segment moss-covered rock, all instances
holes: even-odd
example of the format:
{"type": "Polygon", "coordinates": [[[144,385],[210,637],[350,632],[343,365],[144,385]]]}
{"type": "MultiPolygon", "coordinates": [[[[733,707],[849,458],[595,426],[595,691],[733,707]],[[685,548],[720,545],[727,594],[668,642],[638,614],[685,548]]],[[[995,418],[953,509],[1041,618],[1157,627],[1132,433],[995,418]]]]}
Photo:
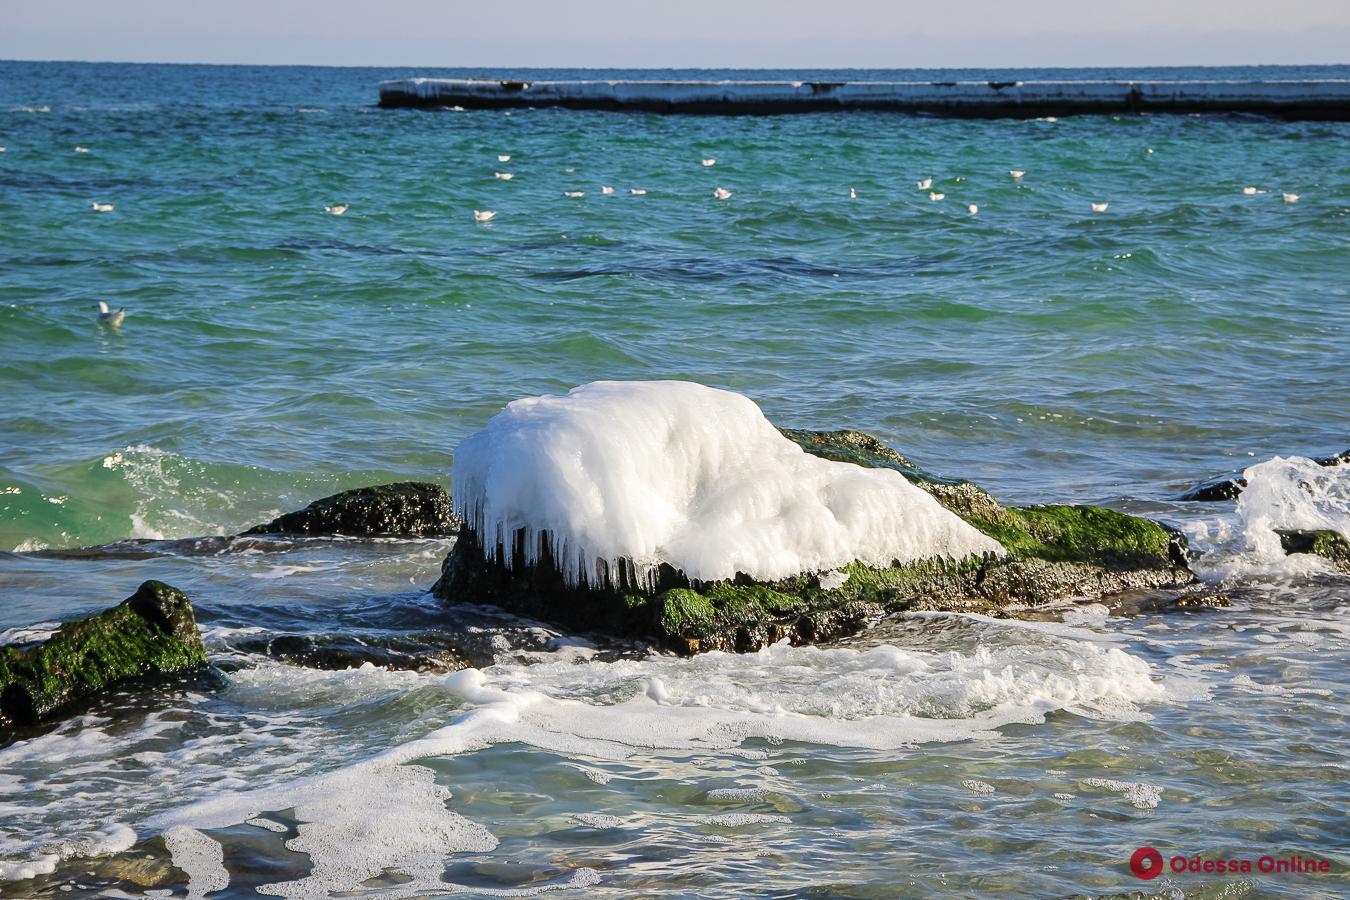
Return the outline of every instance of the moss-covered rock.
{"type": "Polygon", "coordinates": [[[145,581],[133,596],[110,610],[64,625],[49,639],[37,645],[0,647],[0,724],[31,724],[80,699],[86,698],[125,680],[141,676],[179,672],[206,665],[206,652],[188,599],[181,591],[159,581],[145,581]]]}
{"type": "Polygon", "coordinates": [[[454,517],[450,494],[439,485],[417,482],[400,482],[345,491],[313,502],[305,509],[283,515],[267,523],[256,526],[243,533],[247,535],[266,534],[345,535],[352,536],[392,535],[431,536],[455,534],[461,523],[454,517]]]}
{"type": "MultiPolygon", "coordinates": [[[[1241,474],[1231,474],[1213,478],[1200,483],[1181,494],[1175,499],[1182,501],[1215,502],[1234,499],[1242,493],[1248,485],[1246,480],[1241,474]]],[[[1350,464],[1350,448],[1338,454],[1311,458],[1319,465],[1326,467],[1350,464]]]]}
{"type": "Polygon", "coordinates": [[[1350,542],[1340,533],[1329,530],[1278,530],[1282,548],[1286,554],[1305,553],[1321,556],[1335,563],[1340,569],[1350,572],[1350,542]]]}
{"type": "Polygon", "coordinates": [[[652,639],[689,653],[713,650],[751,651],[786,638],[797,643],[810,643],[845,635],[890,612],[904,610],[991,610],[1013,603],[1036,605],[1072,597],[1099,597],[1126,590],[1182,586],[1194,580],[1186,564],[1186,544],[1179,533],[1155,522],[1091,505],[1006,508],[974,484],[933,476],[869,435],[852,431],[819,432],[783,429],[783,433],[812,454],[842,462],[895,469],[975,527],[999,541],[1009,553],[1005,557],[983,556],[958,561],[938,559],[880,568],[854,563],[823,584],[817,575],[806,574],[775,582],[755,582],[743,577],[713,584],[690,584],[672,569],[662,568],[655,593],[645,593],[621,582],[617,588],[568,587],[552,565],[546,546],[537,565],[510,571],[485,559],[476,535],[466,530],[443,564],[442,576],[432,590],[445,600],[491,604],[577,629],[652,639]]]}

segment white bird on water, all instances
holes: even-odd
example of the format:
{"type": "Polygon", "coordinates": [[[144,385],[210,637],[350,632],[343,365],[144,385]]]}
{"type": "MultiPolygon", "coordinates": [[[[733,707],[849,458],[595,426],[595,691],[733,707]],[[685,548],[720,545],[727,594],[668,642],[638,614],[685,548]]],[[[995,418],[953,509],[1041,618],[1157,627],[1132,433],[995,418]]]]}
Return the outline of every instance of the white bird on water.
{"type": "Polygon", "coordinates": [[[1283,193],[1282,198],[1285,203],[1294,203],[1298,201],[1300,197],[1300,195],[1293,193],[1283,193]]]}
{"type": "Polygon", "coordinates": [[[614,193],[615,189],[611,186],[602,186],[601,190],[603,194],[609,195],[614,193]]]}
{"type": "Polygon", "coordinates": [[[1025,176],[1025,170],[1009,170],[1009,176],[1015,180],[1019,180],[1025,176]]]}
{"type": "Polygon", "coordinates": [[[942,201],[945,197],[945,193],[933,191],[929,193],[930,201],[935,202],[942,201]]]}
{"type": "Polygon", "coordinates": [[[331,215],[340,216],[344,214],[349,208],[349,204],[337,204],[339,205],[327,206],[324,207],[324,212],[331,215]]]}
{"type": "Polygon", "coordinates": [[[915,183],[919,190],[928,190],[931,188],[933,179],[929,177],[915,183]]]}
{"type": "Polygon", "coordinates": [[[579,198],[585,196],[585,191],[564,191],[563,193],[565,197],[572,198],[579,198]]]}
{"type": "Polygon", "coordinates": [[[856,200],[857,196],[856,189],[850,187],[849,191],[849,195],[850,199],[856,200]]]}
{"type": "Polygon", "coordinates": [[[713,192],[714,197],[719,200],[727,200],[733,196],[733,192],[719,186],[713,192]]]}
{"type": "Polygon", "coordinates": [[[716,163],[716,158],[705,158],[701,160],[702,166],[707,167],[713,167],[716,163]]]}
{"type": "Polygon", "coordinates": [[[636,196],[642,196],[647,194],[647,189],[630,188],[629,191],[630,194],[636,196]]]}
{"type": "Polygon", "coordinates": [[[970,215],[976,215],[979,210],[978,204],[969,204],[967,208],[970,215]]]}
{"type": "Polygon", "coordinates": [[[1092,212],[1106,212],[1110,204],[1108,202],[1091,202],[1090,204],[1092,212]]]}
{"type": "Polygon", "coordinates": [[[510,181],[515,176],[511,173],[494,172],[495,178],[499,180],[510,181]]]}
{"type": "Polygon", "coordinates": [[[498,162],[505,163],[511,160],[511,155],[498,155],[497,158],[498,162]]]}
{"type": "Polygon", "coordinates": [[[1256,195],[1264,192],[1253,186],[1247,186],[1242,189],[1242,193],[1245,195],[1256,195]]]}
{"type": "Polygon", "coordinates": [[[123,323],[126,313],[125,307],[120,308],[115,312],[110,309],[106,301],[98,301],[94,308],[98,310],[98,314],[97,319],[98,323],[108,325],[114,328],[119,328],[123,323]]]}
{"type": "Polygon", "coordinates": [[[75,153],[89,153],[91,152],[89,148],[81,146],[77,146],[73,148],[75,153]]]}
{"type": "Polygon", "coordinates": [[[482,211],[474,210],[473,214],[475,222],[482,223],[488,222],[495,217],[497,213],[494,211],[482,211]]]}
{"type": "Polygon", "coordinates": [[[107,203],[91,202],[91,209],[96,212],[110,212],[114,211],[115,207],[113,203],[107,203]]]}

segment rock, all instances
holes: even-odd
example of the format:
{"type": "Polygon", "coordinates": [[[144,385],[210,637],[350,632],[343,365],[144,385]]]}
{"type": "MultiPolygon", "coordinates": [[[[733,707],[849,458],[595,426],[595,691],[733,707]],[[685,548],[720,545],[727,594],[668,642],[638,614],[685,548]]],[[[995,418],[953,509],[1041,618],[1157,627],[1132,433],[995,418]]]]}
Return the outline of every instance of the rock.
{"type": "Polygon", "coordinates": [[[430,536],[451,535],[458,531],[460,523],[453,513],[450,494],[439,485],[419,482],[402,482],[349,490],[315,501],[303,510],[289,513],[245,531],[244,535],[271,534],[343,535],[350,536],[430,536]]]}
{"type": "MultiPolygon", "coordinates": [[[[1247,486],[1246,479],[1239,474],[1220,476],[1198,484],[1176,498],[1179,501],[1188,501],[1211,502],[1235,499],[1247,486]]],[[[1329,467],[1350,463],[1350,448],[1337,455],[1311,458],[1319,465],[1329,467]]]]}
{"type": "Polygon", "coordinates": [[[1277,530],[1285,554],[1308,553],[1323,557],[1331,561],[1344,571],[1350,572],[1350,542],[1340,533],[1329,530],[1277,530]]]}
{"type": "Polygon", "coordinates": [[[1225,594],[1217,593],[1196,592],[1185,594],[1174,599],[1169,606],[1176,608],[1196,608],[1200,607],[1219,608],[1231,608],[1231,602],[1225,594]]]}
{"type": "Polygon", "coordinates": [[[412,639],[348,634],[325,635],[283,635],[241,642],[238,649],[265,654],[288,664],[325,670],[339,670],[355,668],[367,663],[383,668],[423,672],[448,672],[468,667],[470,663],[452,648],[412,639]]]}
{"type": "Polygon", "coordinates": [[[807,573],[777,582],[757,583],[745,578],[695,586],[670,567],[663,567],[655,593],[567,586],[550,561],[547,545],[538,565],[512,570],[485,560],[476,534],[466,528],[446,559],[433,592],[443,600],[494,604],[515,612],[577,629],[650,639],[690,654],[709,650],[752,651],[785,638],[795,643],[812,643],[846,635],[890,612],[905,610],[993,610],[1011,603],[1036,605],[1072,597],[1095,598],[1126,590],[1183,586],[1194,581],[1183,536],[1161,524],[1099,507],[1054,505],[1007,509],[974,484],[934,477],[867,434],[849,431],[827,432],[784,430],[784,434],[815,455],[865,466],[893,467],[973,526],[1004,544],[1008,556],[925,561],[879,569],[855,562],[830,579],[807,573]]]}
{"type": "Polygon", "coordinates": [[[145,581],[134,595],[110,610],[62,626],[51,638],[37,645],[0,647],[0,724],[31,725],[74,702],[96,694],[116,684],[140,676],[174,673],[205,666],[206,652],[188,599],[182,592],[160,581],[145,581]]]}

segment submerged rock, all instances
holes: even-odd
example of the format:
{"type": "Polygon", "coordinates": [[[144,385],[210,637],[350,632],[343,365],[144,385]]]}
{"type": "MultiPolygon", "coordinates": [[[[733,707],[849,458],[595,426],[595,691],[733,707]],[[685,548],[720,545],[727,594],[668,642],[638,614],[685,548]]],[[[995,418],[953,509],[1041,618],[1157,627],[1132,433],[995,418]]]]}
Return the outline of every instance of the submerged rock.
{"type": "Polygon", "coordinates": [[[125,680],[141,676],[174,673],[206,665],[206,652],[188,599],[182,592],[160,581],[145,581],[133,595],[114,608],[78,621],[66,623],[49,639],[36,645],[0,647],[0,724],[33,724],[73,702],[89,697],[125,680]]]}
{"type": "Polygon", "coordinates": [[[449,493],[438,485],[420,482],[402,482],[349,490],[315,501],[302,510],[286,514],[245,531],[244,535],[285,534],[368,536],[432,536],[451,535],[458,531],[460,523],[454,515],[449,493]]]}
{"type": "Polygon", "coordinates": [[[1323,557],[1331,561],[1344,571],[1350,572],[1350,542],[1340,533],[1329,530],[1277,530],[1281,545],[1286,554],[1306,553],[1323,557]]]}
{"type": "MultiPolygon", "coordinates": [[[[781,432],[813,455],[862,466],[894,468],[978,531],[1001,542],[1008,555],[985,554],[960,560],[932,559],[880,568],[855,562],[833,572],[757,582],[745,577],[695,585],[670,566],[662,566],[654,591],[568,585],[554,563],[546,541],[533,565],[506,566],[486,559],[477,534],[466,528],[447,558],[433,592],[444,600],[494,604],[515,612],[578,629],[651,639],[691,654],[708,650],[751,651],[786,638],[796,643],[819,642],[849,633],[890,612],[905,610],[991,610],[1014,603],[1036,605],[1073,597],[1095,598],[1126,590],[1174,587],[1192,583],[1183,536],[1155,522],[1099,507],[1050,505],[1008,509],[974,484],[935,477],[869,435],[852,431],[825,432],[788,430],[781,432]]],[[[523,547],[518,546],[513,558],[526,559],[523,547]]]]}
{"type": "MultiPolygon", "coordinates": [[[[1240,495],[1247,486],[1247,480],[1239,473],[1225,476],[1220,476],[1198,484],[1176,498],[1180,501],[1214,502],[1234,499],[1240,495]]],[[[1312,458],[1315,463],[1324,467],[1330,467],[1350,463],[1350,448],[1336,455],[1312,458]]]]}
{"type": "Polygon", "coordinates": [[[283,635],[240,642],[238,649],[265,654],[279,661],[294,665],[325,670],[342,670],[356,668],[368,663],[381,668],[421,672],[447,672],[469,667],[469,661],[453,648],[409,637],[367,636],[352,634],[331,634],[327,635],[283,635]]]}

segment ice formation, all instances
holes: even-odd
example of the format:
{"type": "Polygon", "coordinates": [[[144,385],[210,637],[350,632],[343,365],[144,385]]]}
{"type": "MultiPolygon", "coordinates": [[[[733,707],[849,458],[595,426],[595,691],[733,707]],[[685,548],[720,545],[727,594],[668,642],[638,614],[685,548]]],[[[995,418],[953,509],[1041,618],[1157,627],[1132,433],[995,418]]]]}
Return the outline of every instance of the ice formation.
{"type": "Polygon", "coordinates": [[[455,454],[453,490],[457,511],[478,535],[486,555],[509,566],[538,562],[544,538],[568,584],[609,585],[612,573],[625,569],[636,584],[651,588],[661,564],[668,564],[698,583],[727,579],[741,573],[761,581],[835,569],[856,560],[879,566],[931,558],[1003,552],[1000,545],[948,511],[897,472],[830,461],[810,455],[779,433],[752,401],[741,395],[689,382],[596,382],[575,388],[566,395],[518,399],[460,444],[455,454]],[[524,560],[517,560],[514,533],[525,530],[524,560]]]}

